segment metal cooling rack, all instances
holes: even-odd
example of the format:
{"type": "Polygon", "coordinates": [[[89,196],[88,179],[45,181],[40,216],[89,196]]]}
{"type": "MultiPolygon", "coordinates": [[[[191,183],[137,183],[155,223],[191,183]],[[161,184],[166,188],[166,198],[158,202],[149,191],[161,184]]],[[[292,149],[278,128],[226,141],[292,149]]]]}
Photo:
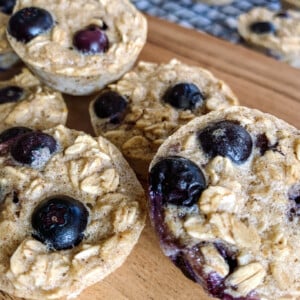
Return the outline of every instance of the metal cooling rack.
{"type": "Polygon", "coordinates": [[[246,12],[256,6],[263,6],[273,10],[280,10],[280,1],[276,0],[261,0],[243,1],[245,0],[233,1],[230,5],[218,6],[209,5],[192,0],[179,0],[175,1],[155,0],[132,0],[136,7],[147,14],[171,21],[189,28],[193,28],[230,41],[234,43],[240,42],[240,38],[236,30],[237,24],[237,17],[241,14],[246,12]]]}

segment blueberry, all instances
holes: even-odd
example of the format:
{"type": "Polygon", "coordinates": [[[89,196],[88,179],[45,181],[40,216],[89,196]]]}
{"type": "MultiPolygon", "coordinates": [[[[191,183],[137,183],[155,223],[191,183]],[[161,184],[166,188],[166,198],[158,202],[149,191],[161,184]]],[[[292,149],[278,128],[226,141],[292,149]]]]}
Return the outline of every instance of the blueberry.
{"type": "Polygon", "coordinates": [[[58,146],[56,140],[51,136],[45,133],[37,131],[33,131],[35,132],[30,132],[21,136],[17,139],[15,143],[13,143],[11,147],[10,152],[12,156],[17,162],[34,167],[40,167],[44,165],[50,158],[53,153],[57,150],[58,146]]]}
{"type": "Polygon", "coordinates": [[[8,153],[10,148],[12,144],[14,144],[19,137],[33,130],[30,129],[25,127],[12,127],[10,128],[5,130],[1,133],[0,134],[0,155],[4,155],[8,153]]]}
{"type": "Polygon", "coordinates": [[[89,214],[87,208],[79,201],[67,196],[55,196],[55,197],[42,201],[35,209],[32,215],[32,226],[35,231],[33,237],[45,244],[51,249],[60,250],[69,249],[79,244],[82,240],[84,236],[83,232],[86,228],[89,214]]]}
{"type": "Polygon", "coordinates": [[[16,2],[16,0],[0,0],[0,11],[5,14],[10,15],[12,12],[16,2]]]}
{"type": "Polygon", "coordinates": [[[21,127],[22,126],[18,127],[12,127],[5,130],[1,133],[0,134],[0,143],[4,143],[9,141],[14,140],[18,137],[32,131],[32,129],[25,127],[21,127]]]}
{"type": "Polygon", "coordinates": [[[52,17],[50,13],[46,10],[41,8],[35,7],[25,7],[12,15],[9,21],[7,29],[9,34],[14,37],[18,41],[25,43],[30,41],[37,36],[44,33],[49,30],[54,26],[54,22],[52,17]]]}
{"type": "Polygon", "coordinates": [[[259,148],[261,156],[262,155],[264,155],[266,151],[270,150],[277,151],[276,147],[278,146],[278,142],[272,145],[266,135],[266,134],[263,133],[256,136],[256,141],[255,145],[258,149],[259,148]]]}
{"type": "Polygon", "coordinates": [[[12,102],[16,102],[22,98],[24,94],[24,90],[20,87],[16,86],[9,86],[0,89],[0,104],[8,103],[12,102]]]}
{"type": "Polygon", "coordinates": [[[238,164],[245,162],[251,154],[252,150],[252,139],[249,133],[241,126],[233,122],[229,121],[220,121],[209,126],[200,131],[198,136],[199,140],[204,152],[208,154],[210,157],[221,156],[230,158],[234,162],[238,164]]]}
{"type": "Polygon", "coordinates": [[[107,35],[101,30],[101,28],[95,25],[91,25],[79,31],[77,31],[74,35],[73,40],[73,44],[77,50],[81,52],[86,54],[90,54],[103,53],[107,51],[109,47],[109,43],[107,35]]]}
{"type": "Polygon", "coordinates": [[[94,110],[96,115],[100,118],[108,118],[110,119],[110,123],[114,124],[118,124],[122,121],[125,116],[126,111],[128,103],[127,102],[125,98],[116,92],[108,90],[100,94],[97,98],[94,103],[94,110]]]}
{"type": "Polygon", "coordinates": [[[249,27],[251,31],[252,32],[256,34],[274,34],[276,31],[274,24],[270,22],[266,21],[260,21],[258,22],[253,22],[249,27]]]}
{"type": "Polygon", "coordinates": [[[202,172],[196,164],[186,158],[173,156],[162,159],[154,165],[150,172],[149,181],[150,189],[150,193],[158,194],[162,199],[163,204],[166,203],[181,206],[192,206],[197,202],[202,192],[206,186],[206,181],[202,172]]]}
{"type": "Polygon", "coordinates": [[[204,100],[204,96],[196,85],[191,83],[178,83],[167,90],[163,97],[163,100],[167,103],[178,109],[188,110],[193,110],[203,105],[204,100]]]}

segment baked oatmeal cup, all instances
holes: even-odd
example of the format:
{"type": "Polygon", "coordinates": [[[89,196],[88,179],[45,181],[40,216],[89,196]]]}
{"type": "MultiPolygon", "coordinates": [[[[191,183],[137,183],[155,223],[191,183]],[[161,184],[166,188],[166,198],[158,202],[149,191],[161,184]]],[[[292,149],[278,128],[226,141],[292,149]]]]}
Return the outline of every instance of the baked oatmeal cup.
{"type": "Polygon", "coordinates": [[[1,197],[0,224],[0,290],[17,297],[39,300],[43,299],[74,298],[85,288],[101,280],[122,265],[136,243],[144,226],[146,212],[144,191],[130,168],[116,147],[102,137],[94,138],[82,132],[72,130],[61,125],[45,131],[21,130],[12,130],[4,135],[0,133],[0,160],[1,166],[0,175],[1,197]]]}
{"type": "Polygon", "coordinates": [[[142,178],[146,178],[149,164],[162,142],[181,126],[194,118],[205,114],[211,111],[221,109],[238,104],[238,101],[228,85],[208,71],[198,66],[190,66],[174,59],[167,63],[160,64],[145,62],[139,62],[136,68],[127,74],[117,82],[108,86],[107,88],[100,92],[90,104],[90,111],[91,121],[96,135],[102,135],[117,145],[132,167],[142,178]]]}
{"type": "Polygon", "coordinates": [[[269,10],[265,8],[255,8],[244,14],[240,15],[238,25],[238,31],[241,36],[248,44],[256,49],[274,57],[282,61],[286,62],[295,67],[300,68],[300,12],[293,10],[282,11],[278,12],[269,10]]]}
{"type": "Polygon", "coordinates": [[[183,126],[162,144],[151,164],[149,178],[149,199],[150,217],[159,238],[163,252],[189,278],[201,285],[210,295],[223,300],[300,300],[300,283],[299,279],[300,261],[300,233],[299,229],[300,211],[300,131],[283,121],[271,115],[256,110],[243,107],[233,107],[219,111],[215,111],[194,120],[183,126]]]}
{"type": "Polygon", "coordinates": [[[80,0],[76,1],[62,0],[53,1],[39,0],[21,0],[16,3],[13,14],[10,19],[7,30],[7,37],[13,49],[34,73],[47,85],[64,93],[75,95],[87,95],[99,90],[109,83],[118,79],[132,67],[146,41],[147,29],[147,23],[145,17],[127,0],[80,0]]]}

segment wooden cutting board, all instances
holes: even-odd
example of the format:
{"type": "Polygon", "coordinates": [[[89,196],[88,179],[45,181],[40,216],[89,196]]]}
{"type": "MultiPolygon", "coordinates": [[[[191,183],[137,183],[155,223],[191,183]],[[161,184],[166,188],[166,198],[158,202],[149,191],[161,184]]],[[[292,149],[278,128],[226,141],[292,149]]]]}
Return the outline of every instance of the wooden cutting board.
{"type": "MultiPolygon", "coordinates": [[[[300,124],[299,114],[300,110],[300,70],[296,70],[285,64],[243,47],[232,44],[201,33],[180,27],[148,16],[149,26],[148,42],[141,54],[139,59],[155,62],[167,62],[174,57],[186,63],[197,65],[207,68],[230,85],[240,100],[241,104],[274,114],[299,128],[300,124]]],[[[163,255],[159,247],[158,241],[148,221],[137,245],[122,267],[101,282],[87,289],[79,296],[76,300],[167,300],[171,299],[182,300],[206,300],[211,299],[203,292],[202,288],[184,277],[180,271],[163,255]]],[[[75,129],[82,130],[92,134],[87,108],[91,97],[76,97],[66,96],[69,113],[68,126],[75,129]]],[[[0,295],[0,299],[10,299],[17,300],[6,295],[0,295]]]]}

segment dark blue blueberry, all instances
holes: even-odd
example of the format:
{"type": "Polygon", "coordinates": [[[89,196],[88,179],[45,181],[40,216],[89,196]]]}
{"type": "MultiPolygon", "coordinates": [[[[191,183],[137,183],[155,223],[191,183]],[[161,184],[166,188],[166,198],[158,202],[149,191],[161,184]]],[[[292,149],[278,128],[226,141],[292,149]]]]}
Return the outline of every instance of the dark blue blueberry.
{"type": "Polygon", "coordinates": [[[16,102],[22,98],[24,94],[24,92],[23,88],[16,86],[9,86],[0,89],[0,104],[8,103],[12,102],[16,102]]]}
{"type": "Polygon", "coordinates": [[[10,15],[12,12],[16,2],[16,0],[0,0],[0,11],[8,15],[10,15]]]}
{"type": "Polygon", "coordinates": [[[15,143],[13,143],[11,147],[10,152],[13,158],[19,163],[29,165],[33,167],[39,167],[43,165],[50,159],[51,155],[57,150],[58,146],[56,140],[51,136],[45,133],[37,131],[33,131],[23,135],[18,138],[15,143]]]}
{"type": "Polygon", "coordinates": [[[35,209],[32,215],[32,226],[35,231],[33,237],[45,244],[51,249],[58,250],[68,249],[72,248],[80,243],[85,235],[83,233],[86,228],[89,214],[85,206],[79,201],[67,196],[55,196],[55,197],[42,201],[35,209]]]}
{"type": "Polygon", "coordinates": [[[0,143],[4,143],[9,141],[14,140],[18,137],[32,131],[32,129],[25,127],[21,127],[22,126],[18,127],[12,127],[5,130],[1,133],[0,134],[0,143]]]}
{"type": "Polygon", "coordinates": [[[167,103],[178,109],[189,110],[193,110],[197,108],[202,106],[204,101],[204,96],[196,85],[191,83],[178,83],[168,89],[163,97],[163,100],[167,103]]]}
{"type": "Polygon", "coordinates": [[[94,103],[94,110],[96,115],[100,118],[109,118],[111,124],[118,124],[122,121],[125,116],[126,111],[128,103],[127,102],[125,98],[116,92],[108,90],[100,94],[97,98],[94,103]]]}
{"type": "Polygon", "coordinates": [[[91,25],[79,31],[77,31],[74,35],[73,40],[73,44],[77,50],[81,52],[86,54],[90,54],[103,53],[107,51],[109,47],[109,41],[107,36],[101,29],[101,28],[95,25],[91,25]]]}
{"type": "Polygon", "coordinates": [[[26,43],[30,41],[37,36],[42,34],[49,30],[53,27],[54,23],[53,19],[50,13],[46,10],[41,8],[35,7],[25,7],[12,15],[9,21],[7,29],[9,34],[15,38],[16,40],[21,42],[26,43]]]}
{"type": "Polygon", "coordinates": [[[249,27],[251,31],[252,32],[256,34],[274,34],[276,31],[276,29],[273,23],[266,21],[261,21],[257,22],[251,23],[249,27]]]}
{"type": "Polygon", "coordinates": [[[262,155],[264,155],[266,151],[270,150],[275,151],[277,151],[276,147],[278,146],[278,142],[272,145],[271,144],[266,135],[266,134],[263,133],[256,136],[256,140],[255,145],[258,149],[259,148],[261,156],[262,155]]]}
{"type": "Polygon", "coordinates": [[[5,130],[1,133],[0,134],[0,155],[4,155],[8,153],[11,146],[12,145],[15,143],[18,138],[27,133],[32,131],[31,129],[24,127],[12,127],[5,130]]]}
{"type": "Polygon", "coordinates": [[[150,193],[162,197],[163,204],[172,204],[180,206],[191,206],[197,203],[202,192],[206,187],[206,180],[200,168],[194,163],[186,158],[173,156],[172,157],[168,157],[161,160],[152,167],[149,178],[149,189],[150,193]]]}
{"type": "Polygon", "coordinates": [[[214,157],[219,155],[221,156],[230,158],[232,161],[238,164],[245,162],[251,154],[252,150],[252,139],[249,133],[241,126],[233,122],[229,121],[221,121],[214,124],[208,126],[199,132],[198,138],[203,149],[203,151],[211,157],[214,157]]]}

